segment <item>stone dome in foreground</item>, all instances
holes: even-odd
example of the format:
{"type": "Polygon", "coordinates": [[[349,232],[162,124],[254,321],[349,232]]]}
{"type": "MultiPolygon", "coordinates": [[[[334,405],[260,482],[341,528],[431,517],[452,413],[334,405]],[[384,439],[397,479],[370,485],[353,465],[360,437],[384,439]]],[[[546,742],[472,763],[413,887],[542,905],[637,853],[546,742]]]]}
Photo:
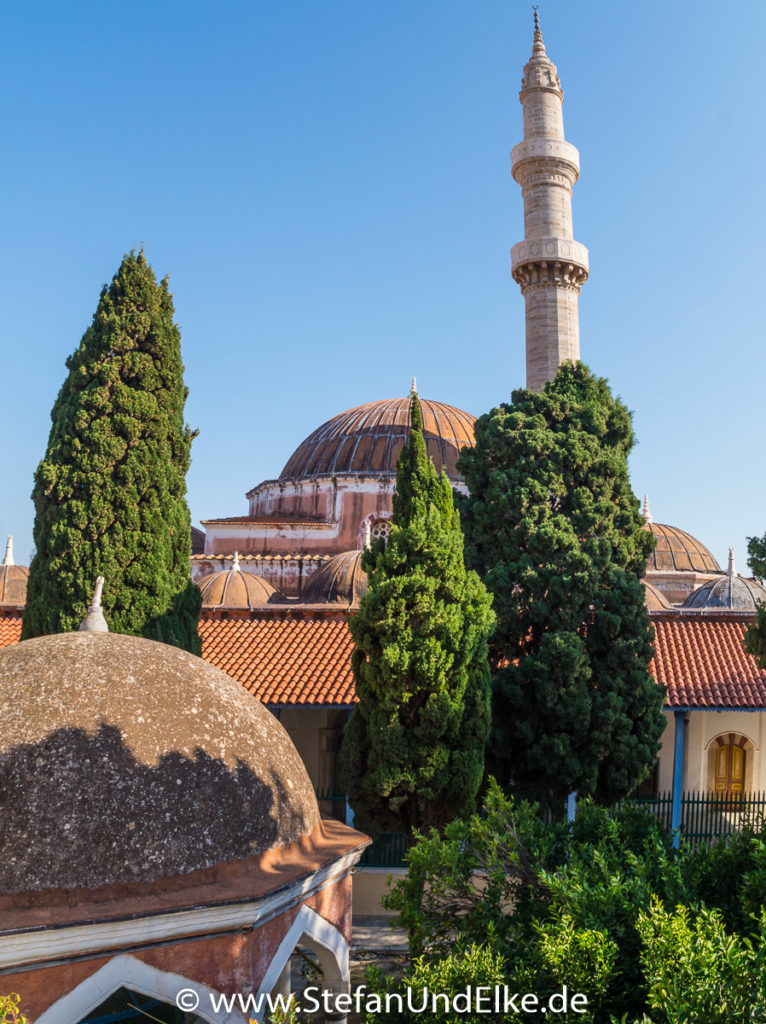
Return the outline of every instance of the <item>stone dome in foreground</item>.
{"type": "Polygon", "coordinates": [[[728,570],[717,578],[709,581],[692,592],[683,605],[683,609],[710,610],[724,610],[754,612],[761,605],[766,603],[766,589],[757,581],[743,578],[736,572],[733,552],[730,548],[728,570]]]}
{"type": "MultiPolygon", "coordinates": [[[[399,455],[409,433],[411,398],[407,397],[368,403],[339,414],[320,426],[299,445],[279,475],[282,480],[329,474],[334,475],[359,474],[394,475],[399,455]]],[[[427,449],[438,470],[444,469],[451,478],[459,480],[456,464],[462,447],[474,445],[474,417],[468,413],[440,402],[420,399],[427,449]]]]}
{"type": "Polygon", "coordinates": [[[150,881],[252,856],[301,838],[319,823],[318,807],[306,770],[286,731],[258,701],[220,670],[177,648],[139,638],[101,632],[75,632],[25,641],[0,652],[0,891],[89,888],[110,884],[150,881]]]}

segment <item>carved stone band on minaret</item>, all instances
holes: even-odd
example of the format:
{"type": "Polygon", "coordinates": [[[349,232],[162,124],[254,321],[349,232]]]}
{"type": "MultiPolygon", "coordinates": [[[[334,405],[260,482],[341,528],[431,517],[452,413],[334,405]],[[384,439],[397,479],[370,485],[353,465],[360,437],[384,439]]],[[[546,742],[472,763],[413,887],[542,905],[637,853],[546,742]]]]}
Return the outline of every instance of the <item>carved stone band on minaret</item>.
{"type": "Polygon", "coordinates": [[[564,96],[557,70],[547,55],[536,15],[532,55],[524,70],[520,99],[523,107],[524,138],[511,152],[512,175],[521,187],[524,206],[524,240],[515,245],[511,252],[512,277],[520,286],[525,299],[527,382],[528,389],[539,390],[554,377],[560,362],[580,359],[578,295],[589,274],[588,250],[574,239],[571,210],[571,191],[579,176],[580,164],[578,149],[565,140],[562,111],[564,96]]]}

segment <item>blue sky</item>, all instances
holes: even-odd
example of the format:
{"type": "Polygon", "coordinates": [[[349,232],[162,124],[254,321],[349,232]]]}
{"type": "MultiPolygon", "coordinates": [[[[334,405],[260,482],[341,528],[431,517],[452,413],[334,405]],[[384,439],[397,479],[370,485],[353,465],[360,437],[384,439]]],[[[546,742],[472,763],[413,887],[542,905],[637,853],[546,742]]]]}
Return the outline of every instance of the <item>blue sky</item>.
{"type": "MultiPolygon", "coordinates": [[[[158,275],[170,274],[190,391],[188,421],[199,429],[188,483],[192,519],[246,513],[245,490],[277,473],[303,437],[331,415],[366,401],[405,394],[415,374],[422,394],[481,414],[524,384],[523,299],[510,276],[509,247],[523,237],[521,193],[511,177],[508,151],[521,137],[520,74],[532,46],[531,6],[518,0],[228,0],[217,4],[160,0],[5,3],[0,6],[0,193],[3,202],[0,290],[3,468],[0,533],[15,533],[18,561],[27,561],[32,545],[31,474],[44,451],[52,406],[65,366],[124,252],[142,244],[158,275]]],[[[580,149],[582,170],[573,198],[575,237],[591,250],[591,275],[580,302],[582,356],[634,410],[639,445],[630,463],[635,493],[649,492],[655,519],[683,527],[708,544],[721,562],[733,543],[744,569],[744,536],[766,531],[766,482],[759,457],[766,358],[763,314],[764,216],[761,192],[766,150],[762,61],[766,31],[766,5],[745,1],[732,8],[705,0],[632,4],[546,0],[539,5],[546,45],[562,76],[566,135],[580,149]]]]}

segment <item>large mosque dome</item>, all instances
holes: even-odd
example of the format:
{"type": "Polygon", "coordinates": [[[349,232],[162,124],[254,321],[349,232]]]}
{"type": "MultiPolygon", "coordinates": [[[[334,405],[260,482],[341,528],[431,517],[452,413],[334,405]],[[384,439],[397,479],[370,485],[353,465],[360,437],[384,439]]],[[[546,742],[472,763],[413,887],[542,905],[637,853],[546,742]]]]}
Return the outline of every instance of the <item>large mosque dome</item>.
{"type": "Polygon", "coordinates": [[[647,569],[656,572],[671,572],[686,571],[702,573],[716,573],[721,571],[718,563],[710,551],[699,541],[690,534],[676,527],[649,521],[644,525],[655,537],[656,545],[649,559],[647,569]]]}
{"type": "MultiPolygon", "coordinates": [[[[410,427],[410,397],[368,403],[335,416],[316,429],[298,446],[279,476],[283,480],[330,474],[335,475],[356,474],[395,475],[397,461],[408,436],[410,427]]],[[[464,411],[440,402],[420,399],[427,449],[438,470],[444,469],[452,479],[459,479],[456,463],[462,447],[474,445],[473,426],[476,418],[464,411]]]]}
{"type": "Polygon", "coordinates": [[[0,651],[0,771],[3,813],[0,834],[0,891],[89,888],[118,883],[147,882],[250,857],[303,838],[320,822],[317,804],[306,770],[288,734],[271,713],[226,674],[187,652],[145,639],[102,632],[75,632],[25,641],[0,651]]]}

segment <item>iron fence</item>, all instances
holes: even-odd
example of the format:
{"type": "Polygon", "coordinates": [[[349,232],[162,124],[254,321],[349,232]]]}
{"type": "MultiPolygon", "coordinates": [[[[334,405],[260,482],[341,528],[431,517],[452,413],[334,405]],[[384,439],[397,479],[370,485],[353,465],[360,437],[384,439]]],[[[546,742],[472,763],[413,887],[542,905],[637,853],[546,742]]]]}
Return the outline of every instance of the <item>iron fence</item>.
{"type": "MultiPolygon", "coordinates": [[[[713,841],[740,831],[747,825],[758,827],[763,825],[766,820],[766,792],[760,791],[730,795],[705,791],[684,791],[681,795],[680,834],[692,845],[713,841]]],[[[651,797],[631,797],[625,802],[644,807],[658,818],[667,828],[671,829],[673,797],[671,792],[663,792],[651,797]]]]}

